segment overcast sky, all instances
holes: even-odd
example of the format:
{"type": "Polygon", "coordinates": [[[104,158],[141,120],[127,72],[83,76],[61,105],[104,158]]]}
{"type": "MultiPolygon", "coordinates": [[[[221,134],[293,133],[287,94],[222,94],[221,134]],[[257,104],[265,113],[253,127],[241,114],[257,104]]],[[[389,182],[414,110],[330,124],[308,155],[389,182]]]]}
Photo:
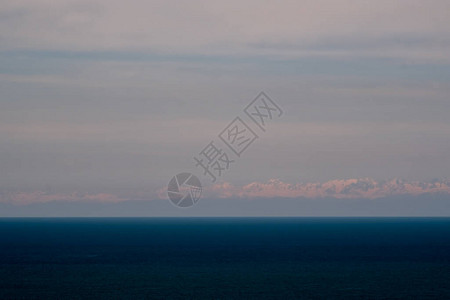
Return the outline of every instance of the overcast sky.
{"type": "MultiPolygon", "coordinates": [[[[119,202],[129,200],[161,201],[168,181],[179,172],[192,172],[201,179],[207,196],[223,199],[242,197],[341,197],[372,199],[403,194],[450,193],[449,173],[450,167],[450,1],[445,1],[158,1],[3,1],[0,5],[0,202],[15,205],[64,201],[119,202]],[[219,141],[218,134],[237,116],[245,117],[243,110],[262,90],[282,108],[284,115],[272,120],[265,132],[257,132],[259,137],[213,185],[192,159],[212,140],[219,141]]],[[[450,216],[450,200],[445,207],[450,216]]]]}

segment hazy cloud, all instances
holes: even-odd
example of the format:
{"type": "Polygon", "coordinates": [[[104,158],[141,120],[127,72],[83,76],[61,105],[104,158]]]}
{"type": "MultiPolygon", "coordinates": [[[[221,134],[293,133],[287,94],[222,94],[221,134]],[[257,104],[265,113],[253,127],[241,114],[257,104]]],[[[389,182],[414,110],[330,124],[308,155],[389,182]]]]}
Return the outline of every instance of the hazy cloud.
{"type": "Polygon", "coordinates": [[[408,182],[398,179],[378,182],[369,178],[359,179],[332,180],[322,183],[300,183],[292,184],[283,182],[277,179],[271,179],[264,183],[256,182],[241,186],[235,186],[229,183],[223,183],[214,185],[206,190],[207,194],[213,197],[226,198],[275,198],[279,197],[294,198],[326,198],[328,197],[342,199],[371,199],[382,198],[399,195],[408,195],[415,196],[430,193],[437,193],[450,194],[450,181],[418,182],[408,182]]]}
{"type": "Polygon", "coordinates": [[[358,55],[430,60],[448,60],[449,19],[449,1],[437,0],[424,2],[415,0],[401,1],[249,1],[133,1],[129,2],[117,1],[41,1],[16,1],[3,4],[0,13],[0,37],[2,50],[27,49],[41,49],[80,51],[149,51],[157,53],[174,54],[184,53],[210,55],[274,55],[284,57],[308,55],[324,55],[351,56],[358,55]]]}
{"type": "MultiPolygon", "coordinates": [[[[417,196],[425,194],[441,194],[450,195],[450,180],[434,180],[430,182],[409,182],[399,179],[394,179],[386,181],[378,181],[368,178],[360,179],[337,179],[321,183],[317,182],[303,183],[287,183],[277,179],[271,179],[266,182],[254,182],[239,186],[226,182],[205,186],[202,197],[207,201],[211,199],[244,199],[267,198],[280,198],[315,199],[324,198],[347,199],[365,199],[369,200],[404,195],[417,196]]],[[[116,203],[126,201],[151,201],[159,199],[167,200],[167,187],[162,187],[149,193],[141,193],[134,191],[126,193],[115,194],[103,192],[90,194],[77,192],[68,193],[45,191],[6,191],[0,194],[0,203],[19,205],[26,205],[39,203],[56,202],[116,203]]]]}

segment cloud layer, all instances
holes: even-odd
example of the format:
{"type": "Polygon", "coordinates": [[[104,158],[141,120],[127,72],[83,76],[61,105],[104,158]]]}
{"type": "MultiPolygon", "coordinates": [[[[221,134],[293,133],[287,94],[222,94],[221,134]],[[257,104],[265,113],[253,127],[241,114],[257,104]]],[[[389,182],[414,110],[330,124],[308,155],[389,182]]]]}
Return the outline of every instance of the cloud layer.
{"type": "Polygon", "coordinates": [[[25,49],[87,51],[146,51],[169,54],[236,55],[274,55],[278,56],[329,55],[352,57],[356,55],[424,59],[448,59],[445,50],[450,48],[450,41],[444,37],[449,35],[449,1],[356,1],[352,0],[332,1],[177,1],[175,6],[172,1],[63,1],[65,2],[41,0],[37,1],[16,1],[3,4],[0,13],[0,50],[25,49]]]}
{"type": "MultiPolygon", "coordinates": [[[[3,1],[0,11],[0,205],[10,206],[40,203],[44,206],[99,205],[131,205],[132,200],[158,200],[157,188],[161,187],[159,198],[166,199],[165,185],[175,173],[196,170],[191,159],[230,122],[261,89],[267,92],[287,112],[281,121],[275,123],[232,169],[232,183],[205,187],[204,198],[210,197],[226,206],[233,201],[245,204],[241,199],[264,198],[268,212],[273,211],[273,197],[282,197],[296,205],[327,198],[334,204],[359,197],[366,207],[383,201],[365,201],[395,195],[423,195],[444,193],[444,203],[448,210],[449,181],[423,182],[433,178],[448,178],[450,143],[449,104],[450,84],[450,2],[446,0],[361,1],[357,0],[328,1],[316,0],[294,1],[231,1],[197,0],[190,1],[46,0],[3,1]],[[377,181],[363,178],[392,178],[396,176],[407,180],[377,181]],[[300,198],[314,199],[310,201],[296,201],[300,198]]],[[[161,200],[142,202],[148,205],[168,204],[161,200]]],[[[394,205],[388,198],[388,211],[394,205]]],[[[409,213],[421,214],[422,208],[409,213]]]]}
{"type": "Polygon", "coordinates": [[[277,197],[296,198],[324,198],[328,197],[342,199],[371,199],[382,198],[397,195],[418,195],[430,193],[441,193],[450,194],[450,181],[418,182],[408,182],[398,179],[393,179],[389,181],[378,181],[368,178],[363,179],[352,179],[332,180],[322,183],[301,183],[293,184],[283,182],[277,179],[271,179],[264,183],[259,182],[255,182],[242,186],[235,186],[229,183],[223,183],[214,185],[206,189],[206,194],[211,197],[228,198],[273,198],[277,197]]]}
{"type": "Polygon", "coordinates": [[[197,206],[187,210],[181,210],[170,204],[167,198],[167,187],[162,187],[157,191],[137,192],[133,190],[117,192],[108,191],[93,193],[41,191],[0,191],[0,216],[7,216],[110,216],[276,216],[449,216],[450,180],[434,180],[430,182],[409,182],[398,179],[386,181],[376,181],[372,179],[363,179],[352,179],[332,180],[321,183],[287,183],[277,179],[272,179],[265,182],[254,182],[240,186],[224,183],[204,187],[203,198],[197,206]]]}
{"type": "MultiPolygon", "coordinates": [[[[271,179],[266,182],[254,182],[240,186],[225,182],[204,187],[202,198],[229,199],[283,198],[305,198],[312,199],[325,198],[348,199],[371,199],[384,198],[392,196],[405,195],[417,196],[425,194],[450,194],[450,180],[435,180],[431,182],[409,182],[399,179],[394,179],[387,181],[378,181],[368,178],[361,179],[340,179],[319,183],[287,183],[277,179],[271,179]]],[[[167,199],[167,187],[160,187],[155,193],[150,192],[137,194],[133,192],[128,195],[124,194],[102,192],[89,194],[76,192],[66,193],[61,192],[29,191],[12,191],[0,193],[0,203],[19,205],[25,205],[41,203],[60,202],[113,203],[138,200],[143,201],[149,201],[157,199],[167,199]]]]}
{"type": "Polygon", "coordinates": [[[15,192],[5,192],[0,194],[0,203],[4,203],[16,205],[24,205],[41,203],[58,202],[87,202],[110,203],[115,203],[127,200],[116,195],[105,193],[88,194],[82,193],[52,193],[41,191],[33,191],[29,192],[17,191],[15,192]]]}

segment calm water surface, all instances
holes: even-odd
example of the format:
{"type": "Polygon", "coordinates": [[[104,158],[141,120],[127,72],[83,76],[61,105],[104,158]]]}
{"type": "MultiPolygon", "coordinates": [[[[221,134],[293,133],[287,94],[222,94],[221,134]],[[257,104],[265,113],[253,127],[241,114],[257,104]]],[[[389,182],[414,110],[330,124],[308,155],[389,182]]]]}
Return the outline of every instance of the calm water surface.
{"type": "Polygon", "coordinates": [[[108,299],[148,299],[321,299],[450,299],[450,218],[171,218],[125,219],[106,218],[92,219],[73,218],[69,219],[0,219],[0,299],[76,299],[85,298],[108,299]]]}

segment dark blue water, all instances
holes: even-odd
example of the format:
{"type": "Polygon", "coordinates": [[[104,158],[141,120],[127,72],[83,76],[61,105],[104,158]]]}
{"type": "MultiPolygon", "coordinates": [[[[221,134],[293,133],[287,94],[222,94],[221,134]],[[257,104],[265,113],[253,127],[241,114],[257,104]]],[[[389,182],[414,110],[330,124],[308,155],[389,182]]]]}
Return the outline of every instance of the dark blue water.
{"type": "Polygon", "coordinates": [[[450,299],[450,219],[436,218],[283,218],[238,218],[168,219],[0,219],[0,299],[78,299],[82,298],[113,299],[166,299],[171,298],[186,299],[321,299],[450,299]]]}

